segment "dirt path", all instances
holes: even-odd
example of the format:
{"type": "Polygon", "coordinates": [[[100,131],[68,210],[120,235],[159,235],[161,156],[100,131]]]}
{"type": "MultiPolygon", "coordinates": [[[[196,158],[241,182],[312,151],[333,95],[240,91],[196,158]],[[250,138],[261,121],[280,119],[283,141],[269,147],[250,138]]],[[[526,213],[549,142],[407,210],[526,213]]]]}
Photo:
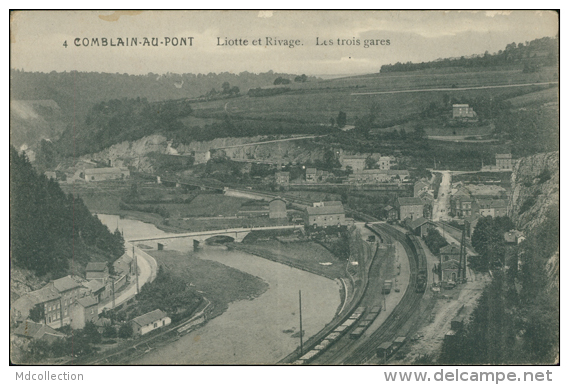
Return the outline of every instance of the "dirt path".
{"type": "MultiPolygon", "coordinates": [[[[408,364],[423,355],[429,355],[434,359],[438,356],[446,333],[451,330],[451,321],[458,313],[463,305],[464,305],[468,315],[475,306],[478,299],[481,294],[484,287],[489,280],[488,276],[476,273],[472,280],[452,290],[446,291],[441,294],[431,313],[431,317],[425,321],[426,324],[420,328],[417,334],[420,338],[413,343],[411,349],[411,353],[406,356],[404,360],[400,362],[408,364]]],[[[391,362],[390,363],[397,364],[397,362],[391,362]]]]}

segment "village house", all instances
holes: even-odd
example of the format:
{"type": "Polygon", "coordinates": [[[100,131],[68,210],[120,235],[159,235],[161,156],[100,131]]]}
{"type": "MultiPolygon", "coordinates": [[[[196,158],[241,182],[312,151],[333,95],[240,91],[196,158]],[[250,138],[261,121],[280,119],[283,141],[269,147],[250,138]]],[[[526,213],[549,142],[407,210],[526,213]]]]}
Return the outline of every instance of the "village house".
{"type": "Polygon", "coordinates": [[[88,295],[90,295],[97,299],[98,303],[105,299],[108,298],[108,293],[106,293],[106,286],[101,281],[97,280],[92,280],[84,283],[83,285],[89,290],[88,295]]]}
{"type": "Polygon", "coordinates": [[[476,113],[474,111],[472,107],[471,107],[467,104],[453,104],[453,119],[471,118],[475,118],[476,117],[476,113]]]}
{"type": "Polygon", "coordinates": [[[276,198],[269,202],[269,218],[274,219],[286,219],[287,217],[287,212],[286,203],[283,199],[277,198],[276,198]]]}
{"type": "Polygon", "coordinates": [[[98,280],[105,285],[109,277],[109,270],[107,264],[104,262],[89,262],[86,267],[86,280],[98,280]]]}
{"type": "Polygon", "coordinates": [[[391,221],[396,220],[397,220],[398,214],[398,210],[395,208],[389,205],[385,206],[383,210],[384,210],[386,219],[391,221]]]}
{"type": "Polygon", "coordinates": [[[87,293],[88,289],[83,286],[82,279],[78,277],[69,276],[64,277],[53,281],[53,285],[58,292],[59,292],[61,296],[63,320],[63,323],[68,323],[64,320],[69,317],[69,306],[77,299],[84,296],[87,293]]]}
{"type": "Polygon", "coordinates": [[[412,197],[401,197],[397,199],[397,206],[399,210],[399,219],[404,220],[408,218],[412,221],[418,218],[423,217],[424,211],[423,202],[420,198],[412,197]]]}
{"type": "Polygon", "coordinates": [[[37,306],[43,309],[43,319],[39,322],[49,324],[53,322],[61,320],[61,296],[51,283],[40,289],[26,293],[17,299],[11,306],[11,321],[17,323],[24,322],[30,315],[30,311],[37,306]]]}
{"type": "Polygon", "coordinates": [[[91,296],[88,296],[76,299],[70,307],[70,323],[72,329],[83,329],[88,322],[95,322],[98,318],[98,303],[97,299],[91,296]]]}
{"type": "Polygon", "coordinates": [[[442,274],[441,280],[444,282],[455,282],[457,281],[459,265],[459,261],[452,259],[441,263],[441,276],[442,274]]]}
{"type": "Polygon", "coordinates": [[[511,153],[507,153],[509,154],[497,154],[495,155],[496,165],[496,169],[501,170],[512,170],[512,157],[511,153]]]}
{"type": "Polygon", "coordinates": [[[85,169],[82,173],[86,182],[93,182],[111,180],[121,180],[130,178],[130,171],[126,168],[108,167],[106,168],[95,168],[85,169]]]}
{"type": "Polygon", "coordinates": [[[473,204],[474,200],[471,196],[468,190],[464,188],[461,188],[453,194],[450,199],[450,215],[460,218],[468,217],[472,215],[473,211],[473,204]]]}
{"type": "Polygon", "coordinates": [[[338,201],[331,201],[327,202],[318,202],[313,204],[313,207],[307,207],[305,210],[305,225],[315,228],[320,227],[326,228],[332,226],[345,226],[346,224],[345,212],[342,203],[338,201]]]}
{"type": "Polygon", "coordinates": [[[307,183],[316,183],[317,181],[317,169],[312,167],[308,167],[305,171],[305,179],[307,183]]]}
{"type": "Polygon", "coordinates": [[[150,312],[135,318],[131,322],[134,336],[141,336],[156,329],[167,326],[171,323],[171,319],[164,312],[159,309],[157,309],[150,312]]]}
{"type": "Polygon", "coordinates": [[[430,183],[423,179],[416,182],[415,181],[414,188],[414,197],[418,197],[424,192],[425,192],[429,191],[430,187],[430,183]]]}
{"type": "Polygon", "coordinates": [[[433,208],[435,199],[433,193],[430,191],[426,191],[417,196],[423,201],[424,207],[424,217],[428,218],[432,218],[433,208]]]}
{"type": "Polygon", "coordinates": [[[380,170],[390,170],[391,166],[392,158],[388,156],[381,156],[378,161],[377,163],[379,167],[380,170]]]}
{"type": "Polygon", "coordinates": [[[14,331],[14,335],[21,337],[28,340],[43,340],[50,343],[59,339],[67,337],[62,333],[57,331],[51,327],[45,324],[41,323],[37,323],[30,320],[24,320],[14,331]]]}
{"type": "Polygon", "coordinates": [[[277,184],[280,185],[288,185],[290,181],[290,172],[276,172],[275,175],[275,179],[277,184]]]}
{"type": "Polygon", "coordinates": [[[502,199],[479,199],[475,202],[478,208],[478,213],[482,216],[489,216],[493,218],[507,216],[507,206],[506,202],[502,199]]]}

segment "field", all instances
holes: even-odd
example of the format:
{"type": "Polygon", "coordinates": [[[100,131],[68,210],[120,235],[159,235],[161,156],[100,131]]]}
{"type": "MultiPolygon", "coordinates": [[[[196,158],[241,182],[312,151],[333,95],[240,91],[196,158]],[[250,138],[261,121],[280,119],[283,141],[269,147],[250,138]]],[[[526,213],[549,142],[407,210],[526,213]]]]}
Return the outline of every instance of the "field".
{"type": "Polygon", "coordinates": [[[282,263],[318,274],[332,279],[346,276],[346,261],[341,261],[330,253],[327,249],[320,245],[312,242],[304,242],[282,243],[276,240],[269,240],[267,241],[257,241],[251,244],[245,243],[235,244],[234,247],[238,250],[243,251],[282,263]]]}
{"type": "Polygon", "coordinates": [[[509,99],[508,100],[512,105],[514,107],[522,107],[530,105],[542,104],[547,103],[554,102],[559,103],[559,87],[551,88],[545,90],[527,94],[509,99]]]}
{"type": "Polygon", "coordinates": [[[196,217],[205,216],[209,217],[218,216],[235,216],[242,205],[250,200],[233,197],[229,197],[219,194],[201,194],[192,200],[190,204],[185,206],[183,212],[180,212],[180,216],[185,217],[181,214],[187,213],[187,216],[196,217]]]}
{"type": "Polygon", "coordinates": [[[347,114],[347,125],[354,125],[357,116],[361,117],[369,113],[372,108],[379,108],[377,124],[384,125],[395,124],[403,118],[422,112],[434,101],[440,102],[444,93],[457,98],[475,99],[481,97],[506,98],[541,89],[536,86],[531,86],[461,90],[460,88],[547,82],[556,81],[553,70],[544,69],[541,73],[524,74],[520,71],[495,71],[446,74],[425,74],[379,75],[340,79],[305,84],[305,87],[282,95],[267,97],[242,97],[225,101],[204,102],[192,105],[200,115],[221,117],[228,113],[233,117],[275,120],[284,120],[312,122],[326,125],[330,124],[330,118],[336,118],[340,110],[347,114]],[[404,92],[410,90],[426,90],[442,88],[442,91],[404,92]],[[370,92],[385,92],[380,94],[365,95],[370,92]]]}
{"type": "Polygon", "coordinates": [[[175,251],[150,251],[149,253],[154,257],[160,266],[162,266],[173,274],[183,278],[190,285],[205,296],[209,300],[214,304],[215,308],[214,315],[219,314],[224,311],[229,303],[240,300],[254,298],[262,294],[269,287],[264,281],[254,276],[214,261],[204,260],[199,258],[191,253],[186,254],[175,251]]]}

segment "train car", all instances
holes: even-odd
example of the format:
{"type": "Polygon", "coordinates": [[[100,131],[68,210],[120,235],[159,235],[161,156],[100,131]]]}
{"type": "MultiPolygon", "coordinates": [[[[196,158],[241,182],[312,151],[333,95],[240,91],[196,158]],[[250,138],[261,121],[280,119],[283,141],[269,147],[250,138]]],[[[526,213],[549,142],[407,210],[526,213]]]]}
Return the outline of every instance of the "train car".
{"type": "Polygon", "coordinates": [[[306,353],[301,357],[300,357],[299,361],[301,361],[305,364],[309,363],[310,362],[318,356],[321,352],[320,350],[310,350],[310,351],[306,353]]]}
{"type": "Polygon", "coordinates": [[[329,334],[325,338],[326,340],[335,341],[339,338],[340,338],[343,333],[337,332],[335,331],[329,334]]]}
{"type": "Polygon", "coordinates": [[[378,358],[383,359],[381,360],[386,361],[389,356],[391,355],[392,351],[392,342],[382,342],[384,343],[380,344],[376,350],[376,354],[378,358]]]}
{"type": "Polygon", "coordinates": [[[334,342],[333,341],[325,339],[323,340],[313,349],[322,351],[324,350],[330,345],[334,342]]]}
{"type": "Polygon", "coordinates": [[[393,284],[394,283],[390,280],[385,280],[382,289],[382,294],[390,294],[393,284]]]}
{"type": "Polygon", "coordinates": [[[355,313],[363,314],[366,311],[367,307],[363,306],[361,306],[357,308],[354,312],[355,313]]]}
{"type": "Polygon", "coordinates": [[[334,332],[339,332],[337,333],[343,334],[347,329],[347,327],[343,325],[340,325],[334,329],[334,332]]]}
{"type": "Polygon", "coordinates": [[[341,325],[347,326],[345,327],[348,328],[352,326],[357,320],[355,319],[351,319],[351,318],[347,320],[341,325]]]}
{"type": "Polygon", "coordinates": [[[382,308],[381,306],[375,306],[371,308],[370,313],[373,313],[378,315],[381,312],[382,308]]]}
{"type": "Polygon", "coordinates": [[[368,313],[364,319],[364,321],[368,321],[373,322],[377,316],[379,314],[375,313],[368,313]]]}
{"type": "Polygon", "coordinates": [[[372,321],[363,320],[365,321],[361,321],[359,325],[360,326],[367,327],[365,328],[369,327],[370,324],[371,326],[372,321]]]}
{"type": "Polygon", "coordinates": [[[364,332],[366,329],[366,327],[361,326],[357,326],[350,334],[350,338],[352,339],[356,339],[360,337],[364,332]]]}
{"type": "Polygon", "coordinates": [[[349,318],[349,319],[356,320],[356,321],[360,319],[362,317],[363,313],[353,313],[349,318]]]}

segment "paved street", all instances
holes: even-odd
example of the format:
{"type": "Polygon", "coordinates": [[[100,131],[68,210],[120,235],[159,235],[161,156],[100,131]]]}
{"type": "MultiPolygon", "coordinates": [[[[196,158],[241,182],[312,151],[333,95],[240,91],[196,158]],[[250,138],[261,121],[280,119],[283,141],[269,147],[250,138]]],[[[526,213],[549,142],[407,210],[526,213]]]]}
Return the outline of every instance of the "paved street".
{"type": "Polygon", "coordinates": [[[451,186],[451,172],[447,170],[448,171],[439,171],[442,175],[442,180],[439,189],[438,197],[434,204],[433,209],[433,221],[448,220],[449,218],[448,214],[450,207],[450,199],[449,195],[451,186]]]}
{"type": "MultiPolygon", "coordinates": [[[[153,272],[153,266],[155,270],[156,262],[148,254],[137,248],[135,248],[139,270],[139,287],[141,288],[146,282],[150,280],[151,276],[155,276],[156,271],[153,272]]],[[[132,282],[127,289],[126,289],[118,295],[115,300],[115,306],[117,306],[128,300],[136,295],[137,288],[135,280],[133,276],[132,282]]],[[[103,310],[112,308],[112,300],[99,308],[98,310],[100,314],[103,310]]]]}

